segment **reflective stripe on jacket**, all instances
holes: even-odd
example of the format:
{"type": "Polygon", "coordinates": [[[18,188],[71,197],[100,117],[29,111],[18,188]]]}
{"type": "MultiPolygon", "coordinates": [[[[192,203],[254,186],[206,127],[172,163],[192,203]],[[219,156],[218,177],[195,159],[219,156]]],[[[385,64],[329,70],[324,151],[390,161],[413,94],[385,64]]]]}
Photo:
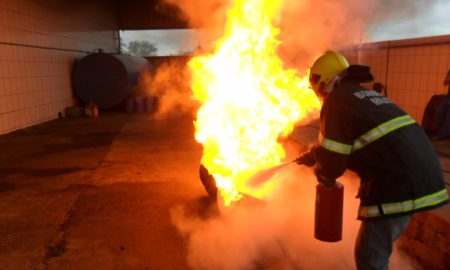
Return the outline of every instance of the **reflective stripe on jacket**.
{"type": "Polygon", "coordinates": [[[427,209],[445,202],[448,201],[449,197],[446,188],[429,195],[427,195],[417,199],[391,203],[387,203],[379,205],[365,206],[360,206],[358,211],[358,215],[365,218],[370,218],[379,217],[383,215],[390,215],[408,213],[412,211],[418,211],[422,209],[427,209]]]}
{"type": "Polygon", "coordinates": [[[325,98],[321,113],[321,122],[319,142],[313,153],[317,161],[315,170],[317,174],[328,179],[335,179],[342,175],[347,167],[355,172],[361,177],[361,185],[358,194],[361,200],[358,218],[363,219],[370,219],[393,215],[399,215],[434,208],[446,203],[449,199],[443,179],[442,170],[434,149],[420,126],[408,115],[391,101],[374,91],[366,89],[354,82],[344,80],[325,98]]]}
{"type": "Polygon", "coordinates": [[[374,128],[358,138],[354,141],[352,145],[349,145],[335,141],[325,138],[320,134],[319,141],[320,145],[328,150],[341,154],[348,155],[355,151],[356,151],[368,144],[395,130],[404,126],[416,123],[409,115],[404,115],[390,120],[374,128]]]}

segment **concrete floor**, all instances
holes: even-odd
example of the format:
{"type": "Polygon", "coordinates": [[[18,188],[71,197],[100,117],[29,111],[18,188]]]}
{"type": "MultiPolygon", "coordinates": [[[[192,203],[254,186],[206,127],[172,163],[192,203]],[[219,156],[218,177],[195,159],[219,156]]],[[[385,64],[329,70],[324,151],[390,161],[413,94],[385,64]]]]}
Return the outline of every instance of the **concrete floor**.
{"type": "Polygon", "coordinates": [[[208,207],[209,202],[198,178],[199,161],[201,157],[201,147],[194,141],[192,121],[188,118],[163,121],[148,121],[146,115],[106,114],[97,119],[83,118],[65,118],[10,134],[0,136],[0,240],[0,269],[187,269],[185,243],[170,223],[169,209],[179,204],[190,205],[197,211],[208,207]]]}
{"type": "MultiPolygon", "coordinates": [[[[193,138],[194,131],[191,117],[185,117],[156,121],[142,114],[107,113],[96,119],[82,117],[60,119],[9,134],[0,136],[0,265],[0,269],[172,269],[189,269],[187,263],[187,242],[170,222],[169,210],[182,204],[195,215],[209,214],[215,206],[206,195],[198,176],[201,147],[193,138]]],[[[300,130],[305,141],[315,140],[318,130],[314,127],[306,127],[310,131],[300,130]]],[[[440,218],[450,216],[450,207],[432,214],[440,218]]],[[[443,222],[439,221],[436,226],[442,226],[443,222]]],[[[419,253],[428,255],[419,249],[419,253]]],[[[444,224],[444,230],[449,226],[444,224]]]]}

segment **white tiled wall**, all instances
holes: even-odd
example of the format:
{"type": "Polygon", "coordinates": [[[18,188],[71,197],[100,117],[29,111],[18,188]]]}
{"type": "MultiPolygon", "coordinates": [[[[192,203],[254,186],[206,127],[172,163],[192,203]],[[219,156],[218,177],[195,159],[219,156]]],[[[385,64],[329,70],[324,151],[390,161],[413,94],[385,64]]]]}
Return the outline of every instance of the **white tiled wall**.
{"type": "Polygon", "coordinates": [[[64,112],[65,107],[73,105],[75,101],[71,85],[71,75],[73,63],[77,57],[85,56],[87,52],[100,48],[107,52],[116,52],[118,48],[118,42],[117,21],[115,8],[109,5],[107,1],[71,1],[67,0],[53,1],[23,0],[0,0],[0,134],[6,133],[57,118],[59,112],[64,112]]]}
{"type": "Polygon", "coordinates": [[[351,63],[357,63],[371,66],[377,81],[381,82],[387,86],[388,97],[400,106],[412,116],[421,124],[424,110],[431,97],[436,94],[447,94],[447,87],[443,87],[443,81],[450,67],[450,35],[447,36],[431,37],[418,39],[384,42],[373,44],[369,44],[344,52],[351,63]]]}

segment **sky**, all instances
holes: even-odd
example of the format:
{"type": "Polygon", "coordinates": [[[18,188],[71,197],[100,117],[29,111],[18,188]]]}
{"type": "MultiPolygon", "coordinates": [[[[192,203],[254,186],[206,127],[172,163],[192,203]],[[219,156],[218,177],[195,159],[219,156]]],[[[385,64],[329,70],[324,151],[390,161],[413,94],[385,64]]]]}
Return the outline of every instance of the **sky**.
{"type": "Polygon", "coordinates": [[[122,45],[134,40],[147,40],[150,42],[155,44],[157,48],[156,55],[160,55],[164,56],[169,55],[175,55],[180,54],[181,51],[191,51],[198,47],[199,44],[197,36],[197,31],[193,30],[181,29],[177,29],[173,30],[152,30],[130,31],[121,31],[120,34],[122,41],[122,45]]]}
{"type": "MultiPolygon", "coordinates": [[[[450,0],[409,0],[412,6],[416,5],[413,15],[407,11],[402,15],[403,1],[392,1],[387,5],[385,10],[381,10],[380,14],[375,16],[376,23],[369,24],[366,31],[361,37],[361,42],[371,42],[403,39],[450,34],[450,0]]],[[[180,29],[178,30],[156,30],[134,31],[121,31],[122,46],[132,40],[147,40],[155,44],[157,48],[156,55],[162,56],[167,55],[177,55],[181,52],[192,51],[196,49],[200,44],[198,40],[200,30],[194,30],[180,29]]],[[[379,0],[382,2],[387,0],[379,0]]]]}
{"type": "MultiPolygon", "coordinates": [[[[396,10],[388,12],[390,14],[384,14],[387,20],[377,20],[377,23],[369,26],[368,32],[372,36],[362,42],[367,42],[402,39],[422,37],[426,36],[445,35],[450,34],[450,1],[446,0],[433,0],[423,1],[411,0],[411,2],[429,2],[424,6],[418,7],[413,16],[397,16],[396,10]]],[[[401,9],[400,5],[397,9],[401,9]]]]}

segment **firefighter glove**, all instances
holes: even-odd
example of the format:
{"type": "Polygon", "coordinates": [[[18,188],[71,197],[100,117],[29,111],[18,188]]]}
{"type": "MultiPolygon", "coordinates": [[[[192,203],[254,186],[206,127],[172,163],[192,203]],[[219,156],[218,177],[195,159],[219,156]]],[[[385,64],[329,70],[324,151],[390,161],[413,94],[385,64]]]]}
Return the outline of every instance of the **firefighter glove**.
{"type": "Polygon", "coordinates": [[[307,152],[303,153],[294,161],[298,164],[301,165],[305,165],[309,167],[310,167],[316,164],[316,161],[314,156],[311,150],[307,152]]]}

